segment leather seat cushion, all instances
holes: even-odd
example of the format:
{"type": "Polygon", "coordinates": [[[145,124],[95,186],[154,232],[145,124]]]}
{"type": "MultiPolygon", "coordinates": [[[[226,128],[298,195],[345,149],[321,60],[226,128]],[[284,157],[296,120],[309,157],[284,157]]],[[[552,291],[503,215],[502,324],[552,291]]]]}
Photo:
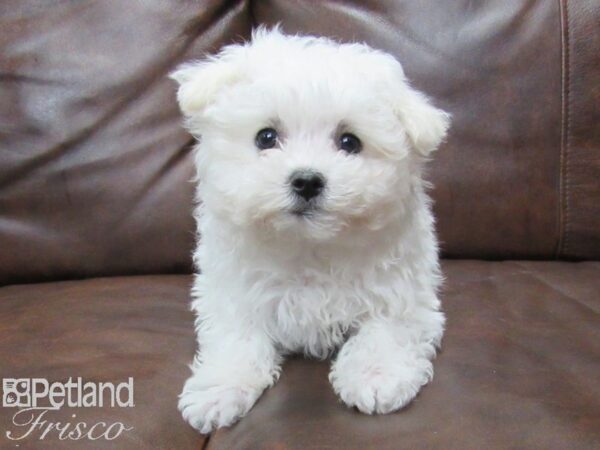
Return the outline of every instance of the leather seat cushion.
{"type": "Polygon", "coordinates": [[[134,408],[63,408],[45,417],[53,422],[85,422],[90,426],[100,421],[111,423],[119,421],[134,428],[113,441],[60,441],[55,433],[51,433],[42,441],[36,440],[40,433],[16,442],[9,441],[4,433],[9,430],[20,437],[26,428],[11,425],[15,408],[0,408],[0,448],[27,448],[80,449],[84,448],[121,449],[196,449],[201,448],[203,438],[183,422],[177,410],[177,397],[186,378],[190,372],[188,368],[195,350],[192,313],[188,310],[190,276],[174,275],[90,279],[86,280],[0,287],[0,377],[21,378],[41,377],[53,382],[79,377],[86,381],[120,383],[134,377],[134,408]]]}
{"type": "MultiPolygon", "coordinates": [[[[435,378],[408,408],[390,416],[368,417],[339,404],[327,380],[329,362],[289,359],[276,386],[266,392],[246,418],[233,428],[215,432],[205,444],[208,449],[304,449],[313,448],[376,449],[429,448],[452,449],[483,448],[600,448],[600,389],[597,381],[600,370],[600,263],[446,261],[443,266],[447,279],[442,298],[449,319],[443,349],[435,364],[435,378]]],[[[201,448],[204,439],[182,421],[176,409],[177,394],[189,372],[187,366],[194,353],[193,317],[188,308],[190,275],[129,277],[0,287],[0,377],[43,377],[56,381],[79,376],[92,381],[120,381],[135,377],[135,408],[63,409],[53,417],[68,420],[74,412],[83,421],[120,420],[135,428],[112,443],[103,443],[102,448],[201,448]]],[[[11,429],[12,408],[0,408],[0,430],[11,429]]],[[[65,443],[49,437],[44,440],[54,448],[81,448],[81,443],[65,443]]],[[[20,448],[37,447],[40,443],[28,438],[20,443],[20,448]]],[[[0,433],[0,446],[13,445],[0,433]]]]}

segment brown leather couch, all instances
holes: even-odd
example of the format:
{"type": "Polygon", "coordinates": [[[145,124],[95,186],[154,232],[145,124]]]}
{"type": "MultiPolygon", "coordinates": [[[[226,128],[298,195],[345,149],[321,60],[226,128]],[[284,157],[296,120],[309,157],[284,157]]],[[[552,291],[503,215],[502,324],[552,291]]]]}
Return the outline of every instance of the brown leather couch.
{"type": "Polygon", "coordinates": [[[14,408],[0,408],[0,448],[235,449],[600,449],[600,56],[600,4],[597,0],[465,1],[401,0],[392,1],[210,0],[4,0],[0,6],[0,285],[0,377],[120,381],[135,377],[135,408],[64,408],[50,415],[48,421],[122,422],[134,428],[113,441],[61,441],[54,432],[39,440],[40,432],[18,442],[7,439],[6,430],[20,430],[12,423],[14,408]],[[430,169],[446,278],[442,301],[448,316],[447,332],[433,381],[406,410],[387,416],[369,417],[340,405],[327,381],[328,363],[294,358],[285,364],[281,379],[238,425],[203,438],[182,421],[175,405],[195,349],[191,314],[188,309],[193,234],[191,137],[183,131],[174,96],[175,84],[165,77],[178,64],[247,37],[253,25],[282,22],[284,30],[363,41],[397,55],[413,83],[454,116],[448,141],[437,153],[430,169]]]}

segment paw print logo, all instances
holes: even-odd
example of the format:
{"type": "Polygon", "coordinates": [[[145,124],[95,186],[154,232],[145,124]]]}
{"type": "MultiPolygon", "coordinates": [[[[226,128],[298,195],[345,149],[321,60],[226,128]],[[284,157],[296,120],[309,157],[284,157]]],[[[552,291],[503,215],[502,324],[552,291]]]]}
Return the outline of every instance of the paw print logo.
{"type": "Polygon", "coordinates": [[[30,385],[30,379],[3,379],[3,407],[27,407],[31,406],[30,385]]]}

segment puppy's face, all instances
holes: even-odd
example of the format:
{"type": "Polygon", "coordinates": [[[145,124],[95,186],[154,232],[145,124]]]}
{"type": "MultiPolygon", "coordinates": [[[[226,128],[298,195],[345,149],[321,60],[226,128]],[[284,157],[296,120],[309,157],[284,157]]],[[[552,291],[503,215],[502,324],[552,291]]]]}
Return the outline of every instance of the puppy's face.
{"type": "Polygon", "coordinates": [[[414,177],[418,177],[420,161],[435,149],[444,136],[448,123],[447,115],[431,106],[424,97],[408,86],[400,66],[392,57],[359,44],[337,44],[325,39],[287,37],[276,31],[258,31],[250,44],[228,47],[216,58],[184,66],[172,75],[180,84],[178,98],[190,131],[201,140],[195,154],[202,200],[207,210],[241,227],[253,227],[290,238],[310,239],[323,241],[381,228],[403,214],[401,200],[409,196],[414,177]]]}

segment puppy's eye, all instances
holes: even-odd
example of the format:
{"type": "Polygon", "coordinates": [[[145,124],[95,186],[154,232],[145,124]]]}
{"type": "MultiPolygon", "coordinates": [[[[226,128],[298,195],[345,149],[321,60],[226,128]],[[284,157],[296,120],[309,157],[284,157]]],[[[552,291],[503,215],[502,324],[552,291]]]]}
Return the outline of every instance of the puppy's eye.
{"type": "Polygon", "coordinates": [[[358,137],[351,133],[345,133],[340,136],[339,141],[339,148],[345,151],[350,154],[355,154],[359,153],[362,149],[362,143],[358,137]]]}
{"type": "Polygon", "coordinates": [[[261,150],[269,149],[275,147],[277,143],[278,135],[276,130],[272,128],[266,128],[259,131],[256,136],[255,141],[257,147],[261,150]]]}

